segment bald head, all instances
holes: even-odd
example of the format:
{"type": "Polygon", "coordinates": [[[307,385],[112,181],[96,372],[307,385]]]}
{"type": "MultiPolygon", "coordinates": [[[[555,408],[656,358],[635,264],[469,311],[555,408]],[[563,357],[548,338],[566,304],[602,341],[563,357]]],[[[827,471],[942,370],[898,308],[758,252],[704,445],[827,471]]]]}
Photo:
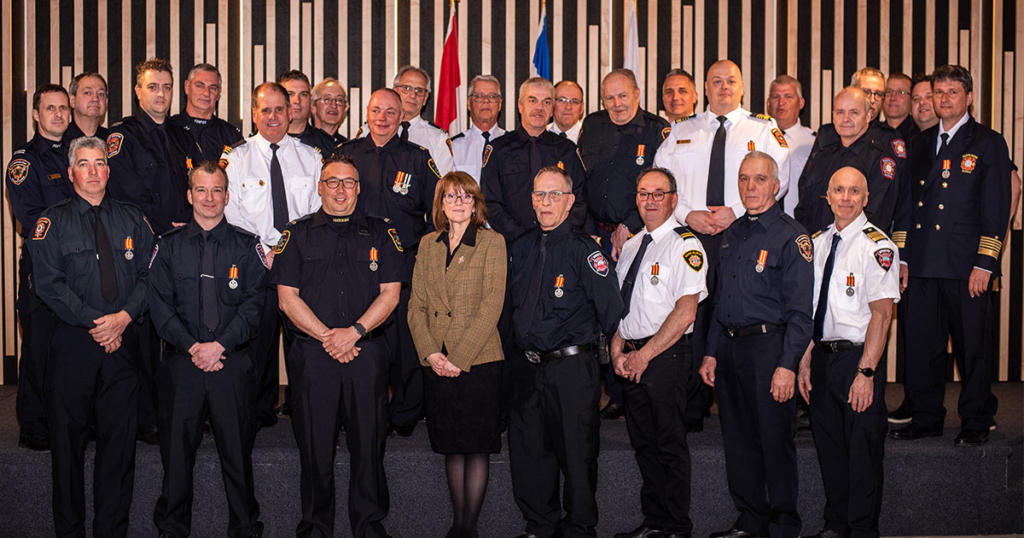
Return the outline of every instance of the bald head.
{"type": "Polygon", "coordinates": [[[744,85],[741,71],[735,63],[729,60],[718,60],[708,70],[705,85],[705,91],[711,111],[718,115],[724,115],[738,108],[743,97],[744,85]]]}
{"type": "Polygon", "coordinates": [[[836,171],[830,179],[826,198],[832,210],[838,230],[842,230],[859,217],[868,201],[868,184],[865,175],[855,168],[851,167],[843,167],[836,171]]]}

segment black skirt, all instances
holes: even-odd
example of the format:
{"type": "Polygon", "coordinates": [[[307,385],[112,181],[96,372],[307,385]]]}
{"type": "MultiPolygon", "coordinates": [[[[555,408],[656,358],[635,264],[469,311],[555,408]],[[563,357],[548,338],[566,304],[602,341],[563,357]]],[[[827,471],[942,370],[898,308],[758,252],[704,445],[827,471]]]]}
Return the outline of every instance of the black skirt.
{"type": "Polygon", "coordinates": [[[501,451],[500,404],[502,360],[473,366],[469,372],[462,372],[457,378],[440,377],[429,367],[424,367],[424,401],[428,432],[432,449],[437,453],[450,454],[497,453],[501,451]]]}

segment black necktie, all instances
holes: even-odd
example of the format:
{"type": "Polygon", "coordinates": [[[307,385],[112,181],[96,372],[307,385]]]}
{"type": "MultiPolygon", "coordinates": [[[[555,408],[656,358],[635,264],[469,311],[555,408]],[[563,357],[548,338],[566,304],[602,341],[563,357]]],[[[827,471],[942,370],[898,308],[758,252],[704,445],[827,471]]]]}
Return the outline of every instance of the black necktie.
{"type": "Polygon", "coordinates": [[[649,245],[653,240],[652,235],[648,233],[643,236],[640,248],[629,267],[625,278],[622,284],[621,293],[622,299],[624,304],[622,318],[624,319],[629,312],[632,294],[635,284],[636,278],[644,256],[649,245]]]}
{"type": "Polygon", "coordinates": [[[102,295],[108,303],[113,303],[119,296],[116,271],[113,259],[113,251],[104,225],[100,217],[101,206],[92,206],[91,209],[94,213],[95,219],[95,232],[96,254],[99,266],[102,295]]]}
{"type": "Polygon", "coordinates": [[[727,118],[724,116],[718,116],[717,120],[721,123],[715,134],[711,153],[706,198],[706,204],[709,206],[720,206],[724,205],[724,186],[725,150],[726,130],[724,124],[727,118]]]}
{"type": "Polygon", "coordinates": [[[281,165],[276,153],[279,148],[277,144],[272,143],[270,146],[272,150],[272,157],[270,165],[274,224],[275,228],[279,231],[283,231],[289,222],[288,204],[281,165]]]}
{"type": "Polygon", "coordinates": [[[841,237],[837,230],[833,236],[832,247],[825,264],[817,306],[814,315],[814,332],[813,337],[815,342],[820,342],[823,337],[823,330],[825,317],[827,308],[829,285],[833,271],[837,247],[841,237]]]}
{"type": "Polygon", "coordinates": [[[946,149],[948,140],[949,138],[949,134],[947,133],[942,133],[940,136],[942,140],[940,147],[938,151],[937,156],[942,154],[942,152],[946,149]]]}
{"type": "Polygon", "coordinates": [[[542,234],[541,238],[539,254],[531,279],[525,302],[519,313],[516,323],[521,335],[525,337],[529,332],[540,293],[541,283],[544,265],[546,258],[546,245],[548,237],[542,234]]]}
{"type": "Polygon", "coordinates": [[[490,133],[488,132],[482,132],[482,136],[484,140],[484,147],[482,151],[482,158],[484,157],[483,156],[486,152],[486,148],[489,143],[490,133]]]}
{"type": "Polygon", "coordinates": [[[538,137],[530,137],[530,156],[531,178],[535,177],[539,170],[543,167],[542,160],[538,145],[538,137]]]}
{"type": "Polygon", "coordinates": [[[559,135],[564,138],[567,138],[567,134],[563,131],[564,132],[560,132],[559,135]]]}
{"type": "Polygon", "coordinates": [[[202,282],[201,291],[202,295],[203,323],[207,330],[211,332],[217,328],[219,321],[218,308],[216,294],[216,287],[213,246],[210,240],[210,232],[202,231],[201,278],[202,282]]]}
{"type": "Polygon", "coordinates": [[[401,124],[402,131],[400,137],[401,141],[408,141],[409,137],[409,133],[410,123],[407,121],[402,121],[401,124]]]}

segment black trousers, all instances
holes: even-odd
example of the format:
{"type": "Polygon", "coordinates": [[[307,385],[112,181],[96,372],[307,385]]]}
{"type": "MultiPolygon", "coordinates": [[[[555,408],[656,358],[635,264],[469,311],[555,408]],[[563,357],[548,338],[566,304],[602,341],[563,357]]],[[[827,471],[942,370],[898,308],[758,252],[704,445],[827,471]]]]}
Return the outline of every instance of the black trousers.
{"type": "Polygon", "coordinates": [[[48,363],[47,354],[57,322],[53,313],[37,296],[33,287],[31,262],[26,249],[19,261],[19,284],[17,300],[17,311],[22,330],[22,341],[16,401],[16,413],[20,426],[20,433],[32,436],[46,436],[49,430],[46,417],[45,380],[48,363]]]}
{"type": "Polygon", "coordinates": [[[783,348],[783,333],[770,333],[733,339],[723,334],[718,346],[715,388],[718,398],[723,434],[728,486],[735,506],[740,514],[734,526],[743,531],[783,538],[795,538],[802,527],[797,508],[798,471],[795,444],[795,397],[783,403],[776,402],[770,393],[771,382],[783,348]]]}
{"type": "Polygon", "coordinates": [[[694,360],[691,361],[690,372],[687,381],[687,401],[685,418],[687,422],[702,422],[714,399],[713,389],[704,383],[699,372],[705,352],[707,338],[714,312],[715,293],[719,259],[719,249],[724,234],[706,235],[693,232],[701,242],[706,254],[705,264],[707,268],[706,281],[708,296],[698,304],[694,326],[692,346],[694,360]]]}
{"type": "Polygon", "coordinates": [[[295,356],[292,362],[293,405],[292,424],[300,455],[300,487],[302,514],[295,536],[324,538],[334,536],[335,508],[334,462],[340,415],[347,429],[345,438],[350,455],[350,479],[348,491],[348,511],[352,533],[355,538],[387,536],[382,522],[389,511],[389,495],[384,466],[386,435],[387,377],[389,350],[384,338],[357,343],[361,353],[352,361],[343,365],[327,354],[319,341],[301,337],[296,339],[292,349],[295,356]]]}
{"type": "Polygon", "coordinates": [[[927,429],[942,430],[946,410],[943,404],[945,384],[947,343],[952,335],[953,351],[961,379],[961,389],[958,405],[962,428],[985,432],[992,425],[998,402],[991,391],[992,293],[988,291],[976,298],[970,298],[967,280],[911,278],[901,302],[906,306],[907,315],[904,320],[907,352],[905,387],[914,413],[913,422],[927,429]]]}
{"type": "Polygon", "coordinates": [[[560,536],[564,538],[596,536],[595,527],[598,521],[598,510],[595,496],[597,481],[597,460],[599,449],[599,411],[597,407],[601,392],[596,354],[590,352],[535,365],[527,363],[524,356],[512,358],[533,369],[532,376],[516,379],[508,434],[513,495],[526,520],[526,531],[541,538],[560,536]],[[561,505],[559,499],[560,472],[564,481],[561,505]]]}
{"type": "Polygon", "coordinates": [[[140,349],[137,369],[139,386],[138,405],[138,428],[142,429],[157,426],[158,422],[158,394],[156,386],[156,377],[160,362],[161,350],[161,342],[148,312],[138,320],[138,334],[140,349]]]}
{"type": "Polygon", "coordinates": [[[860,413],[854,412],[848,401],[849,393],[865,348],[860,347],[837,353],[826,353],[815,348],[812,353],[811,372],[810,421],[822,475],[826,498],[824,513],[825,527],[843,536],[854,538],[875,538],[879,536],[878,524],[882,501],[884,442],[887,431],[887,412],[884,400],[885,360],[880,361],[873,379],[873,400],[868,409],[860,413]]]}
{"type": "Polygon", "coordinates": [[[278,354],[279,346],[279,337],[282,327],[282,316],[279,310],[278,297],[276,287],[267,285],[265,300],[256,335],[250,347],[250,353],[253,360],[257,382],[255,409],[255,416],[257,420],[264,421],[271,420],[274,415],[274,410],[279,398],[280,378],[278,354]]]}
{"type": "MultiPolygon", "coordinates": [[[[604,390],[609,396],[608,404],[623,405],[623,380],[616,374],[610,360],[608,364],[600,365],[604,390]]],[[[595,226],[597,234],[601,240],[600,243],[602,249],[610,258],[612,249],[611,232],[600,226],[595,226]]],[[[612,335],[608,335],[609,343],[612,335]]]]}
{"type": "Polygon", "coordinates": [[[410,296],[410,286],[403,286],[400,293],[400,299],[393,315],[393,321],[386,329],[387,342],[396,343],[390,358],[389,378],[392,394],[388,409],[388,421],[392,424],[405,424],[417,422],[423,413],[423,383],[421,367],[413,341],[408,323],[408,308],[410,296]]]}
{"type": "Polygon", "coordinates": [[[256,380],[254,366],[246,351],[230,353],[223,361],[224,368],[215,372],[204,372],[193,364],[188,353],[166,352],[158,372],[159,420],[161,457],[164,470],[161,495],[154,510],[154,522],[159,531],[180,537],[188,536],[191,530],[194,468],[198,448],[203,439],[205,418],[208,412],[217,447],[229,512],[227,535],[231,537],[247,537],[263,532],[263,525],[259,521],[259,507],[255,497],[251,454],[256,428],[254,409],[256,380]]]}
{"type": "Polygon", "coordinates": [[[97,434],[94,479],[94,506],[93,535],[98,538],[127,536],[135,466],[138,385],[137,376],[139,349],[138,327],[133,323],[124,331],[120,348],[109,355],[90,336],[87,329],[58,322],[49,350],[50,365],[46,382],[52,460],[54,528],[59,538],[69,537],[84,538],[86,534],[85,517],[84,458],[89,439],[89,416],[94,415],[97,434]]]}
{"type": "Polygon", "coordinates": [[[686,384],[693,358],[691,344],[688,340],[678,342],[652,360],[643,373],[639,383],[623,380],[627,429],[643,481],[640,494],[645,526],[667,532],[688,535],[692,532],[692,522],[689,517],[691,482],[691,460],[686,437],[685,416],[687,395],[686,384]]]}

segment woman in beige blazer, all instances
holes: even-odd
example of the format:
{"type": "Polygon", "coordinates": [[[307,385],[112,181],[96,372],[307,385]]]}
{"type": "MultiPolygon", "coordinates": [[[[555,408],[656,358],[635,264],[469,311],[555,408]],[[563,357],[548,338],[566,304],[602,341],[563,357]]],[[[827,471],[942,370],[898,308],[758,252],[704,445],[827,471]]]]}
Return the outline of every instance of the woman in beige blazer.
{"type": "Polygon", "coordinates": [[[489,475],[489,454],[500,452],[500,392],[503,355],[497,326],[504,300],[507,269],[506,247],[502,236],[486,228],[486,208],[478,184],[464,171],[446,174],[437,184],[433,204],[433,219],[436,231],[421,239],[412,280],[408,319],[413,340],[424,367],[424,401],[429,436],[433,450],[444,455],[453,508],[453,525],[446,538],[477,538],[477,522],[483,502],[489,475]]]}

